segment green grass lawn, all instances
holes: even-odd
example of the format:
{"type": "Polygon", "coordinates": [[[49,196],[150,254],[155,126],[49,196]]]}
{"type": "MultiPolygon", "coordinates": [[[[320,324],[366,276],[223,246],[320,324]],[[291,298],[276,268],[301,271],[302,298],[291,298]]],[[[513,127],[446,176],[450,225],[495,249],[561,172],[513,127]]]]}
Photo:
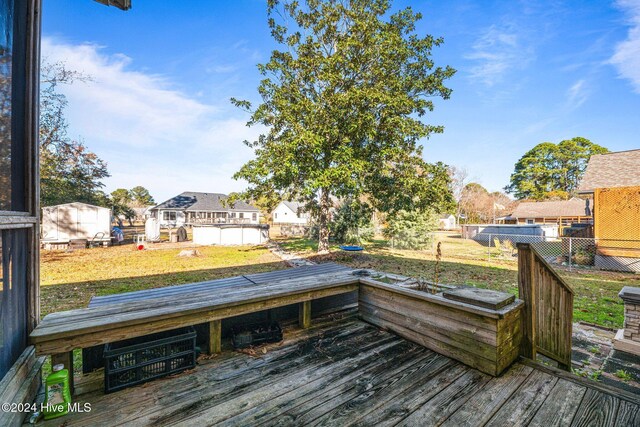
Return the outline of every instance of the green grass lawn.
{"type": "MultiPolygon", "coordinates": [[[[442,256],[437,282],[456,285],[470,285],[518,294],[516,257],[505,256],[493,248],[489,249],[474,241],[461,239],[451,234],[438,234],[438,239],[441,243],[442,256]]],[[[571,272],[561,266],[557,271],[574,288],[574,321],[582,321],[612,328],[622,328],[624,305],[617,295],[623,286],[640,286],[640,275],[634,274],[575,269],[571,272]]],[[[295,251],[318,261],[335,261],[359,268],[369,268],[434,281],[436,263],[433,249],[421,251],[390,249],[383,240],[377,240],[365,245],[365,253],[351,254],[343,252],[334,245],[330,254],[320,256],[313,254],[318,244],[307,239],[283,239],[280,244],[288,250],[295,251]]]]}
{"type": "Polygon", "coordinates": [[[80,250],[68,253],[60,251],[41,251],[41,310],[42,316],[52,312],[86,307],[91,297],[95,295],[105,295],[215,279],[286,268],[283,262],[264,247],[256,246],[223,247],[221,246],[197,248],[201,255],[197,257],[178,257],[179,249],[160,249],[136,251],[132,245],[80,250]]]}

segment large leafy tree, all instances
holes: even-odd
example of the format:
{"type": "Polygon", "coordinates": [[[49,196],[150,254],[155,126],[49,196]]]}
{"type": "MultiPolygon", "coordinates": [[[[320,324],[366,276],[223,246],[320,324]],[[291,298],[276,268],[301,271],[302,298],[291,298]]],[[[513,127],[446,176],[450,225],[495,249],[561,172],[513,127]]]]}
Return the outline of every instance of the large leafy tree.
{"type": "Polygon", "coordinates": [[[63,63],[46,64],[42,66],[40,101],[40,148],[41,204],[45,206],[76,201],[104,205],[108,199],[102,191],[103,186],[102,179],[109,176],[106,163],[87,148],[82,141],[72,140],[67,133],[68,123],[64,113],[68,103],[65,96],[59,89],[60,85],[70,84],[76,81],[84,81],[88,78],[80,73],[68,70],[63,63]]]}
{"type": "Polygon", "coordinates": [[[568,140],[564,140],[557,144],[546,142],[537,145],[518,160],[510,179],[510,184],[504,189],[519,199],[531,199],[535,200],[556,199],[567,199],[573,196],[585,171],[587,163],[591,155],[605,153],[609,150],[582,137],[576,137],[568,140]]]}
{"type": "Polygon", "coordinates": [[[319,228],[319,252],[328,250],[328,226],[332,197],[354,200],[365,194],[374,208],[386,211],[425,209],[430,206],[440,210],[452,204],[447,168],[441,164],[432,165],[424,162],[418,141],[444,128],[424,123],[421,118],[434,107],[433,97],[449,98],[451,91],[443,83],[456,72],[450,67],[436,67],[431,57],[432,49],[442,44],[442,39],[415,34],[415,23],[422,17],[409,8],[388,16],[390,5],[388,0],[315,0],[283,2],[268,0],[268,21],[272,36],[282,49],[273,51],[269,62],[258,66],[264,77],[258,88],[263,102],[254,109],[248,101],[231,100],[251,113],[250,125],[264,124],[268,131],[247,145],[255,149],[256,158],[243,166],[234,178],[247,180],[250,188],[241,196],[256,199],[267,194],[279,194],[306,202],[307,208],[315,214],[319,228]]]}
{"type": "Polygon", "coordinates": [[[480,184],[472,182],[463,187],[460,194],[459,209],[465,216],[465,223],[486,223],[493,222],[495,218],[504,214],[513,206],[513,201],[506,194],[499,192],[490,192],[480,184]]]}
{"type": "Polygon", "coordinates": [[[119,188],[111,192],[109,199],[109,206],[112,210],[112,214],[117,218],[120,226],[122,226],[121,217],[123,217],[129,221],[130,225],[135,217],[135,213],[131,207],[132,197],[129,190],[123,188],[119,188]]]}
{"type": "Polygon", "coordinates": [[[119,204],[124,205],[128,205],[131,203],[132,199],[131,195],[129,191],[129,190],[123,188],[119,188],[111,192],[111,198],[113,202],[119,204]]]}
{"type": "Polygon", "coordinates": [[[144,207],[149,206],[155,204],[154,198],[150,194],[149,190],[142,186],[134,186],[129,192],[131,198],[131,202],[132,206],[137,207],[144,207]]]}

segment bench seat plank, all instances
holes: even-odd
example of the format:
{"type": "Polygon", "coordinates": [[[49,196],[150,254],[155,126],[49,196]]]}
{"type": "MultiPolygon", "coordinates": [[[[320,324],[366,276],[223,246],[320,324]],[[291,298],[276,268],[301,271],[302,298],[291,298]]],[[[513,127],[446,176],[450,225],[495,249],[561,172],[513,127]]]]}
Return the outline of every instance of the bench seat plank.
{"type": "Polygon", "coordinates": [[[247,275],[201,282],[170,286],[123,293],[118,294],[92,297],[90,302],[89,307],[154,298],[173,295],[187,294],[195,291],[204,290],[213,287],[218,289],[246,287],[258,284],[272,283],[279,280],[284,280],[338,272],[350,271],[350,268],[334,263],[326,263],[317,265],[247,275]]]}
{"type": "Polygon", "coordinates": [[[172,295],[142,300],[135,300],[57,313],[45,317],[31,334],[30,339],[35,346],[37,354],[52,354],[147,334],[164,330],[216,320],[262,310],[355,291],[358,287],[358,278],[352,275],[351,270],[347,269],[331,274],[309,275],[249,286],[229,287],[219,289],[215,286],[176,296],[172,295]]]}

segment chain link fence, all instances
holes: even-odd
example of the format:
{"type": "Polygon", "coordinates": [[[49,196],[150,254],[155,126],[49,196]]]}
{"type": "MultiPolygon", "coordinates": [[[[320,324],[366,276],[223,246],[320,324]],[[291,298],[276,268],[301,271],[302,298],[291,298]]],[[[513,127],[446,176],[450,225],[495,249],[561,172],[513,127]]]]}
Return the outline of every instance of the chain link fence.
{"type": "Polygon", "coordinates": [[[472,240],[485,248],[487,260],[517,261],[517,243],[529,243],[553,266],[561,266],[570,269],[590,269],[610,271],[640,273],[640,240],[604,239],[577,237],[564,237],[550,238],[543,236],[486,233],[475,236],[472,240]]]}
{"type": "Polygon", "coordinates": [[[640,273],[640,240],[606,239],[598,239],[591,237],[552,237],[540,235],[481,233],[466,239],[456,233],[430,233],[426,235],[409,235],[405,232],[401,235],[388,237],[387,244],[391,249],[409,249],[435,256],[438,243],[442,243],[443,257],[452,258],[471,259],[499,263],[517,263],[517,243],[527,243],[532,245],[552,267],[570,271],[585,271],[589,270],[636,273],[640,273]]]}

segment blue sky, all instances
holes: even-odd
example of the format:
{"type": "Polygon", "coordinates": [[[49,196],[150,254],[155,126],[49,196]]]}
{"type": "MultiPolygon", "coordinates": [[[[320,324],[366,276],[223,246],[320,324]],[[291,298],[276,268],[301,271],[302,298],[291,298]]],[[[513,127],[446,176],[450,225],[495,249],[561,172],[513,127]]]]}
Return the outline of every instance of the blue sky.
{"type": "MultiPolygon", "coordinates": [[[[108,162],[112,177],[105,181],[107,192],[119,187],[146,186],[159,202],[183,191],[232,192],[245,186],[230,177],[253,154],[241,141],[255,137],[261,130],[244,126],[248,117],[228,103],[231,96],[258,102],[256,87],[260,78],[255,65],[267,60],[273,47],[266,23],[266,2],[257,0],[217,1],[133,0],[133,8],[126,12],[87,0],[44,0],[42,56],[49,61],[65,61],[68,67],[91,75],[92,81],[63,88],[69,99],[70,136],[83,139],[88,147],[108,162]]],[[[445,132],[423,141],[425,159],[467,168],[471,179],[495,191],[505,186],[518,158],[537,143],[583,136],[614,151],[640,148],[640,0],[606,1],[394,1],[393,9],[410,5],[425,15],[416,32],[444,37],[445,43],[433,53],[437,65],[450,65],[459,71],[447,84],[454,90],[450,101],[436,100],[436,110],[424,118],[428,123],[445,125],[445,132]]]]}

